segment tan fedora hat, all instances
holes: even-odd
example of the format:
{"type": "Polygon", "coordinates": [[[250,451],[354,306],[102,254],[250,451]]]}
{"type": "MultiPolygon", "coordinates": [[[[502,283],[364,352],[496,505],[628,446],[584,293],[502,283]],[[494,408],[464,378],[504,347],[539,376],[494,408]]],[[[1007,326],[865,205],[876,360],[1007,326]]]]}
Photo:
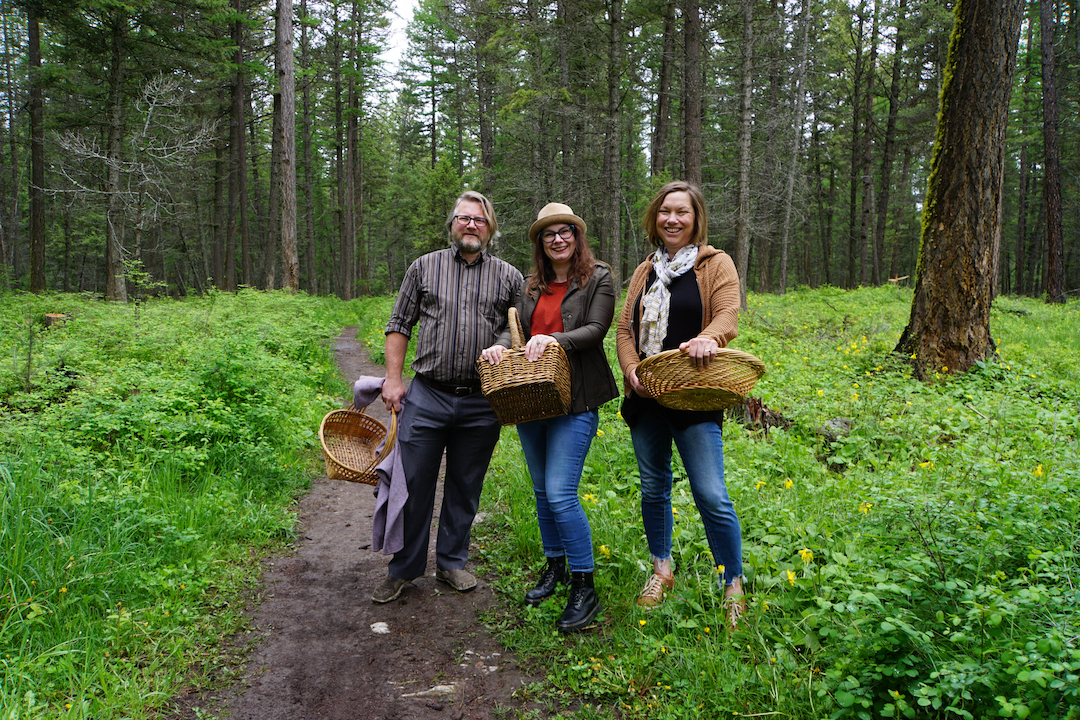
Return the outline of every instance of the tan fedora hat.
{"type": "Polygon", "coordinates": [[[586,223],[576,215],[568,205],[552,202],[544,206],[539,212],[536,220],[530,228],[529,235],[530,241],[536,244],[540,230],[549,225],[557,223],[565,223],[574,225],[580,230],[579,236],[585,236],[587,228],[586,223]]]}

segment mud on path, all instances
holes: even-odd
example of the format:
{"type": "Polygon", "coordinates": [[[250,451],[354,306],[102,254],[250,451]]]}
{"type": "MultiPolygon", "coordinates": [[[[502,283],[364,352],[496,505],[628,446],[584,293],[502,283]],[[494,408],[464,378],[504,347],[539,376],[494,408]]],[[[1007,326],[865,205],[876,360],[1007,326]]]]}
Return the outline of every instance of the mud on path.
{"type": "MultiPolygon", "coordinates": [[[[300,504],[300,531],[295,553],[267,561],[261,604],[254,610],[248,632],[234,641],[238,647],[252,645],[241,680],[232,686],[208,693],[177,698],[177,719],[220,716],[229,720],[381,720],[474,719],[514,716],[527,706],[513,694],[523,684],[536,680],[523,675],[516,662],[482,625],[481,614],[499,602],[482,575],[475,590],[463,594],[434,579],[434,528],[426,576],[406,586],[399,600],[381,606],[371,602],[370,595],[386,576],[387,556],[371,551],[371,519],[375,505],[373,487],[323,478],[315,480],[309,493],[300,504]]],[[[372,364],[355,338],[355,328],[346,328],[333,344],[340,373],[349,382],[362,375],[382,376],[385,368],[372,364]]],[[[386,410],[378,399],[367,411],[386,423],[386,410]]]]}

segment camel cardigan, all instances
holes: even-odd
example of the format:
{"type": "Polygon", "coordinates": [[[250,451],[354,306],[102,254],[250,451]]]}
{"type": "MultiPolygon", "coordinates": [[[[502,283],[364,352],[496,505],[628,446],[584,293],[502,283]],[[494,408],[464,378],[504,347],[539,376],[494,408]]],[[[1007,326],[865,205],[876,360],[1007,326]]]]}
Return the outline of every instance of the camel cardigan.
{"type": "MultiPolygon", "coordinates": [[[[739,334],[737,328],[740,303],[739,281],[735,266],[730,256],[721,250],[706,245],[701,247],[693,269],[701,293],[703,328],[698,337],[713,338],[720,347],[724,347],[739,334]]],[[[616,331],[616,345],[618,358],[624,378],[624,393],[629,394],[632,390],[627,378],[640,362],[637,337],[632,325],[636,307],[639,318],[642,311],[642,295],[653,268],[651,256],[636,268],[630,281],[616,331]]]]}

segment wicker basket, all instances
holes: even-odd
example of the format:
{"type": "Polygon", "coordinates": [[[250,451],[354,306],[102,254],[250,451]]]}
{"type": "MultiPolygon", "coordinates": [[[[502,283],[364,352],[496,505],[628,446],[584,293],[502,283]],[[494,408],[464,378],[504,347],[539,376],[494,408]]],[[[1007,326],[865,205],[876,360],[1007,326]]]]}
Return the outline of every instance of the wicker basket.
{"type": "Polygon", "coordinates": [[[524,339],[516,308],[510,307],[508,319],[512,338],[512,348],[504,352],[502,361],[494,366],[481,358],[476,362],[481,378],[481,389],[504,426],[567,414],[571,403],[571,380],[568,360],[559,343],[551,343],[546,346],[541,357],[535,361],[527,360],[523,349],[524,339]]]}
{"type": "Polygon", "coordinates": [[[330,479],[337,479],[374,485],[379,484],[376,468],[392,450],[396,440],[397,424],[397,414],[391,410],[389,431],[383,423],[350,405],[347,409],[330,411],[324,418],[318,431],[324,455],[327,475],[330,479]],[[385,438],[385,443],[381,452],[376,452],[379,445],[385,438]]]}
{"type": "Polygon", "coordinates": [[[637,376],[649,395],[666,407],[681,410],[719,410],[742,401],[766,370],[763,362],[751,354],[734,349],[720,348],[706,369],[698,369],[687,352],[678,349],[663,352],[645,359],[637,367],[637,376]]]}

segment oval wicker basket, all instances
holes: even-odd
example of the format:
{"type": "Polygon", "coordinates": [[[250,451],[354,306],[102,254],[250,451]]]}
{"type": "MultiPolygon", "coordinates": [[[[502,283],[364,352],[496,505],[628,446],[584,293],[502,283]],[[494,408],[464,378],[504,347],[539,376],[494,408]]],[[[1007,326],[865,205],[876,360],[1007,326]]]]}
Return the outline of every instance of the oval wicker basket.
{"type": "Polygon", "coordinates": [[[391,410],[389,430],[383,423],[351,405],[346,409],[330,411],[323,419],[318,432],[323,451],[328,478],[374,485],[379,484],[376,468],[392,450],[396,439],[397,425],[397,413],[391,410]],[[377,452],[379,444],[385,439],[381,452],[377,452]]]}
{"type": "Polygon", "coordinates": [[[482,391],[504,426],[528,421],[563,415],[569,412],[571,401],[571,383],[569,363],[564,351],[557,342],[548,344],[537,361],[527,361],[523,348],[525,341],[516,308],[510,307],[508,317],[512,340],[512,348],[503,352],[503,360],[495,366],[480,358],[476,362],[480,374],[482,391]]]}
{"type": "Polygon", "coordinates": [[[681,410],[719,410],[742,401],[766,370],[763,361],[748,353],[730,348],[720,348],[706,369],[697,368],[687,352],[676,349],[663,352],[645,359],[637,367],[637,376],[649,395],[666,407],[681,410]]]}

